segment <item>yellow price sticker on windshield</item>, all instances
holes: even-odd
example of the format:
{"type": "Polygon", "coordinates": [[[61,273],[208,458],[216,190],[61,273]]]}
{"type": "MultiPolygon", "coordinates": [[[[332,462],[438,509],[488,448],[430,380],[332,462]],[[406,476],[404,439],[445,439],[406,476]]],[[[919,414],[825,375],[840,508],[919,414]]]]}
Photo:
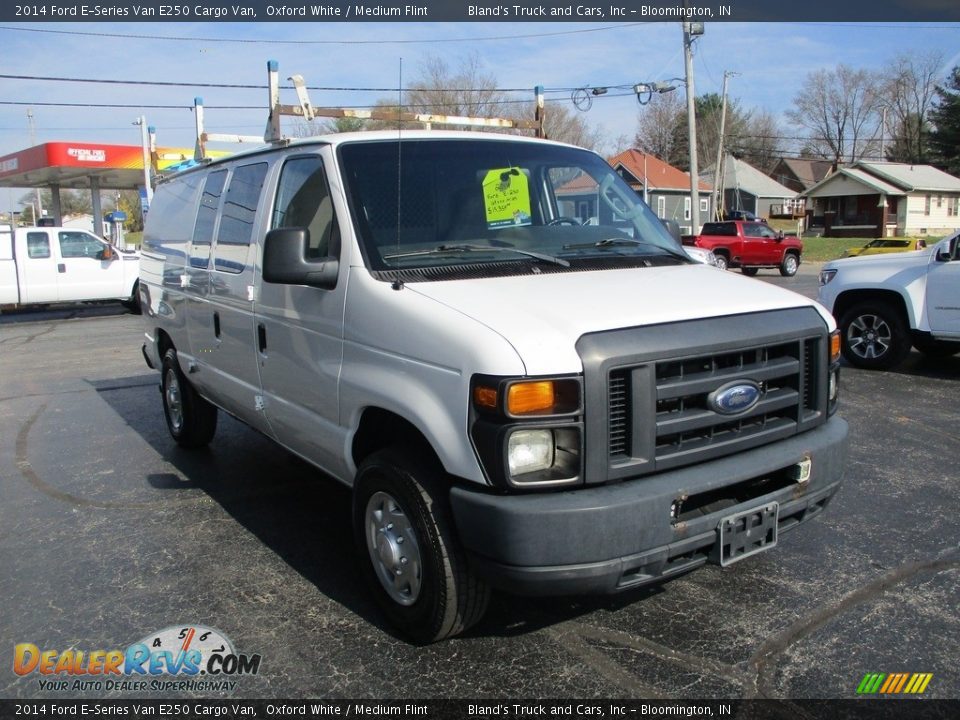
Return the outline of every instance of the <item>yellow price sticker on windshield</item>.
{"type": "Polygon", "coordinates": [[[491,229],[532,224],[530,196],[527,177],[518,167],[489,170],[483,181],[483,191],[487,226],[491,229]]]}

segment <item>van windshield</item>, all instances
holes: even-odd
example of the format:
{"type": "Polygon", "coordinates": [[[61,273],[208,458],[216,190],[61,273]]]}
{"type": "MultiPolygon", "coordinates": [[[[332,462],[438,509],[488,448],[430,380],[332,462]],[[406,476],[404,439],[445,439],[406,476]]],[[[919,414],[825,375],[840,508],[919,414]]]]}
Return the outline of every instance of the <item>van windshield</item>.
{"type": "Polygon", "coordinates": [[[361,141],[340,146],[339,159],[355,226],[368,266],[374,271],[471,266],[472,272],[501,272],[513,263],[561,270],[685,263],[689,260],[655,215],[605,161],[591,152],[537,141],[522,142],[478,139],[474,140],[444,139],[393,141],[361,141]]]}

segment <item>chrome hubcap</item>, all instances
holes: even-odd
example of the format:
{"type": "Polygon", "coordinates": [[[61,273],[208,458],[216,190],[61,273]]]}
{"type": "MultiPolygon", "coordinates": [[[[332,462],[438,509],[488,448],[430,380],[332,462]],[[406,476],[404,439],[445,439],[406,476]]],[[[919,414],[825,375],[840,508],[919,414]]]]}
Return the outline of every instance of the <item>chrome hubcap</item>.
{"type": "Polygon", "coordinates": [[[178,431],[182,428],[183,420],[182,402],[178,379],[175,370],[169,369],[167,372],[165,386],[165,402],[170,423],[174,430],[178,431]]]}
{"type": "Polygon", "coordinates": [[[858,317],[851,323],[847,331],[847,340],[850,350],[859,357],[866,359],[876,359],[885,354],[890,348],[892,340],[892,334],[890,326],[880,317],[869,313],[858,317]]]}
{"type": "Polygon", "coordinates": [[[368,502],[365,515],[365,534],[369,555],[378,579],[391,598],[400,605],[409,606],[416,602],[420,594],[422,577],[422,566],[421,555],[414,530],[402,507],[392,496],[384,492],[376,492],[368,502]]]}

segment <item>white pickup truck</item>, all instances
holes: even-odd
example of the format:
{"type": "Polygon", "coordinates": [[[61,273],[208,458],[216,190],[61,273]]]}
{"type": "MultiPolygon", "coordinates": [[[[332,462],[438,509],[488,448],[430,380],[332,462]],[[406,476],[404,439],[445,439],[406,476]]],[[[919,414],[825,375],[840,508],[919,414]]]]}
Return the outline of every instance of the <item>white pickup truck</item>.
{"type": "Polygon", "coordinates": [[[825,264],[820,274],[819,300],[836,317],[841,333],[841,349],[846,360],[855,366],[872,369],[885,369],[895,367],[906,358],[912,346],[926,355],[943,356],[960,352],[960,233],[955,233],[926,250],[842,259],[825,264]]]}
{"type": "Polygon", "coordinates": [[[138,309],[139,253],[121,251],[90,232],[74,228],[56,227],[28,227],[0,233],[0,306],[7,306],[117,299],[134,310],[138,309]]]}

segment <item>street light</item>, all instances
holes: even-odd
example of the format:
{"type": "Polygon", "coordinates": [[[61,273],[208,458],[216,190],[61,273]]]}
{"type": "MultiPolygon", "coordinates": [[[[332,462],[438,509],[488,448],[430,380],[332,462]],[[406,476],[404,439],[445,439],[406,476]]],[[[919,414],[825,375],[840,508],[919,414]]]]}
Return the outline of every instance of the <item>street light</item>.
{"type": "Polygon", "coordinates": [[[638,83],[633,86],[633,90],[637,97],[638,104],[645,105],[649,103],[654,93],[662,94],[676,90],[677,86],[671,84],[671,81],[679,80],[679,78],[673,78],[664,82],[646,82],[638,83]]]}
{"type": "Polygon", "coordinates": [[[146,201],[148,208],[152,200],[153,194],[150,175],[150,154],[148,136],[148,129],[145,116],[140,116],[131,124],[140,126],[141,132],[141,141],[143,161],[144,183],[146,195],[146,201]]]}

